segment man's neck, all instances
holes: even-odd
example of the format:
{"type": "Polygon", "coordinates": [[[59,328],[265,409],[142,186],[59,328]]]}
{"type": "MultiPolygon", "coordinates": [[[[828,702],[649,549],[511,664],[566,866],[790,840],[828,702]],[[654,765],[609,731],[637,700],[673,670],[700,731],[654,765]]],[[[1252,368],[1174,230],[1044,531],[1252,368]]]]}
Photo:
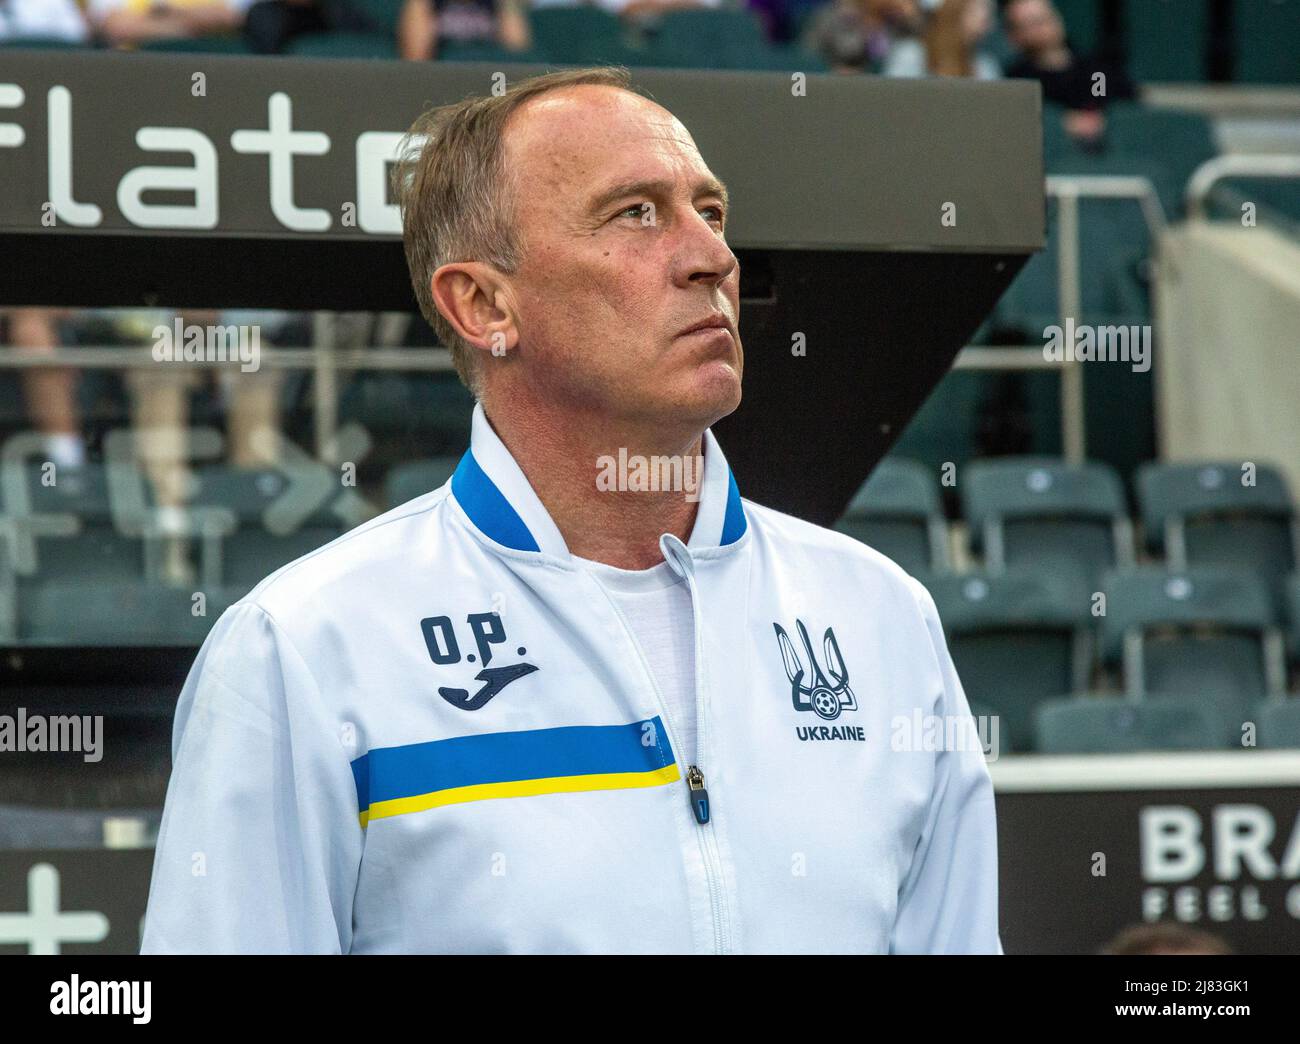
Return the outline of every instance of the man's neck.
{"type": "Polygon", "coordinates": [[[490,423],[527,478],[573,555],[625,569],[648,569],[663,561],[658,539],[669,532],[686,542],[694,525],[702,476],[702,434],[667,436],[595,418],[576,418],[542,409],[507,409],[491,412],[484,406],[490,423]],[[629,490],[620,482],[611,490],[597,477],[609,474],[608,459],[619,460],[622,449],[629,461],[638,456],[647,462],[655,457],[677,457],[688,488],[672,490],[629,490]]]}

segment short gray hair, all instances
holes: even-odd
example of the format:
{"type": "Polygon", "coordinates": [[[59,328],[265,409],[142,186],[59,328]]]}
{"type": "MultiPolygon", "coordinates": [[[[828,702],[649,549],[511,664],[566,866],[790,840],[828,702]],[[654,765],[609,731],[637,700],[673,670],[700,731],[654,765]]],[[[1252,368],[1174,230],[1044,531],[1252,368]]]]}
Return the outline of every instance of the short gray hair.
{"type": "Polygon", "coordinates": [[[620,66],[582,68],[536,76],[515,84],[499,95],[477,96],[426,111],[412,125],[402,143],[393,174],[393,192],[401,211],[405,253],[419,310],[450,351],[457,373],[476,398],[481,394],[476,349],[461,338],[435,305],[431,291],[432,274],[442,265],[460,261],[481,261],[509,274],[518,270],[523,250],[515,217],[517,171],[504,171],[503,136],[508,118],[528,101],[552,90],[581,85],[601,85],[632,91],[629,70],[620,66]]]}

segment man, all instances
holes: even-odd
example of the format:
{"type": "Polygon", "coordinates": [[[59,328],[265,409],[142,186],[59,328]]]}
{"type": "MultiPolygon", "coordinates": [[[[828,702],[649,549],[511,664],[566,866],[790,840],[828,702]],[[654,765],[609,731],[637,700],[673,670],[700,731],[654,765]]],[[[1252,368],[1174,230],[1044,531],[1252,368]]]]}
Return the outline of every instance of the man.
{"type": "Polygon", "coordinates": [[[1104,107],[1110,100],[1133,99],[1136,90],[1121,65],[1101,53],[1079,56],[1070,48],[1063,19],[1050,0],[1010,0],[1004,10],[1004,24],[1008,40],[1021,56],[1005,70],[1009,77],[1038,79],[1042,87],[1044,100],[1065,107],[1064,124],[1066,131],[1081,142],[1090,144],[1099,141],[1105,129],[1104,107]]]}
{"type": "Polygon", "coordinates": [[[937,0],[928,4],[919,35],[903,37],[895,40],[884,60],[881,73],[890,77],[918,77],[931,76],[972,77],[983,80],[999,79],[1003,73],[1000,66],[981,46],[993,27],[994,14],[991,0],[937,0]]]}
{"type": "Polygon", "coordinates": [[[439,57],[442,43],[497,45],[509,51],[520,52],[529,49],[532,40],[526,5],[516,0],[404,0],[397,27],[397,46],[399,57],[408,60],[425,61],[439,57]]]}
{"type": "Polygon", "coordinates": [[[437,110],[413,127],[417,148],[395,173],[415,296],[477,397],[470,448],[449,484],[385,514],[274,574],[219,619],[182,692],[174,734],[175,766],[158,843],[144,942],[145,951],[450,952],[999,952],[993,794],[979,747],[937,750],[906,730],[919,717],[971,719],[929,595],[890,561],[848,538],[743,500],[709,426],[740,404],[739,267],[725,240],[728,198],[680,121],[628,88],[624,70],[570,70],[437,110]],[[666,466],[648,484],[637,460],[666,466]]]}
{"type": "Polygon", "coordinates": [[[377,32],[377,25],[354,0],[255,0],[248,9],[243,30],[244,38],[252,52],[260,54],[278,54],[283,52],[294,39],[311,34],[335,32],[377,32]]]}
{"type": "Polygon", "coordinates": [[[233,33],[242,26],[246,12],[253,0],[89,0],[87,10],[91,23],[108,44],[118,47],[129,47],[150,41],[193,38],[233,33]]]}
{"type": "Polygon", "coordinates": [[[1139,956],[1156,955],[1233,955],[1234,951],[1226,941],[1213,933],[1176,922],[1157,922],[1131,925],[1123,929],[1098,952],[1104,955],[1139,956]]]}

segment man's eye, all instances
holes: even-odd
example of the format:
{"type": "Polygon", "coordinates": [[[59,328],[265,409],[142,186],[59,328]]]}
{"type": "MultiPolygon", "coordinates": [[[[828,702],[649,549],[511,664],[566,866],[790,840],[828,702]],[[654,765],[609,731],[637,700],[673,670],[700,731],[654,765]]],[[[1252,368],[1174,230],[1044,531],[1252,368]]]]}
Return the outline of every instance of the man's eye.
{"type": "Polygon", "coordinates": [[[629,206],[619,213],[618,217],[633,216],[639,218],[648,212],[650,204],[641,203],[635,205],[629,206]]]}
{"type": "Polygon", "coordinates": [[[713,211],[716,215],[716,220],[721,224],[724,220],[725,215],[723,208],[717,205],[714,205],[703,209],[710,211],[713,211]]]}

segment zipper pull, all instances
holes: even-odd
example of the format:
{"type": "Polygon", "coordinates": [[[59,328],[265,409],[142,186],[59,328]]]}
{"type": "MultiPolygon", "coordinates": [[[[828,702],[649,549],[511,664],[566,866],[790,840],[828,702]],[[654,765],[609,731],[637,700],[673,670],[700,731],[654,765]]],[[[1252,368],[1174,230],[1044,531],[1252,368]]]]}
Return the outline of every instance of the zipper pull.
{"type": "Polygon", "coordinates": [[[690,765],[687,772],[687,781],[689,789],[689,799],[692,810],[698,823],[703,824],[708,823],[710,816],[709,798],[703,774],[698,767],[690,765]]]}

